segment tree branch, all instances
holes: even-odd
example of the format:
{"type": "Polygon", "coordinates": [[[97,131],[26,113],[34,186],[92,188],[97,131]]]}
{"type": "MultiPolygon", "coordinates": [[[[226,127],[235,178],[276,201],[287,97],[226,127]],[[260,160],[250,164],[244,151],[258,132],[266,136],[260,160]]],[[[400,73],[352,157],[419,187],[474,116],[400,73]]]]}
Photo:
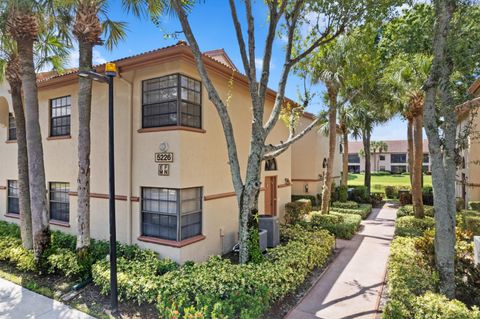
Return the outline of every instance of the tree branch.
{"type": "Polygon", "coordinates": [[[202,59],[202,54],[192,30],[185,12],[180,0],[174,0],[172,2],[185,34],[188,41],[197,65],[197,69],[201,77],[203,84],[206,88],[210,99],[216,108],[222,124],[226,141],[230,168],[232,175],[233,185],[238,198],[239,200],[243,190],[243,186],[236,144],[232,123],[226,107],[215,88],[210,78],[209,77],[202,59]]]}
{"type": "Polygon", "coordinates": [[[229,0],[230,4],[232,18],[234,25],[236,33],[237,39],[239,45],[241,56],[245,71],[245,72],[251,82],[250,75],[251,75],[250,68],[250,63],[247,54],[245,43],[243,36],[241,25],[239,21],[234,0],[229,0]]]}

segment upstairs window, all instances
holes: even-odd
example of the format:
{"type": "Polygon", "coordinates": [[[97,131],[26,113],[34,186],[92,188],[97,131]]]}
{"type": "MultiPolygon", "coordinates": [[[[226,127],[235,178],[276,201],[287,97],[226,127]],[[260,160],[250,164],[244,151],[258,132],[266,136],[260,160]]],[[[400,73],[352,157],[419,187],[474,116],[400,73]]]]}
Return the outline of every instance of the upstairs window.
{"type": "Polygon", "coordinates": [[[142,116],[142,127],[147,128],[173,126],[183,126],[197,128],[201,128],[201,82],[183,75],[176,74],[166,76],[143,81],[142,116]]]}
{"type": "Polygon", "coordinates": [[[12,214],[19,215],[20,212],[19,207],[19,198],[18,185],[18,181],[14,180],[8,180],[8,195],[7,212],[8,214],[12,214]]]}
{"type": "Polygon", "coordinates": [[[50,219],[69,223],[69,183],[51,182],[50,185],[50,191],[49,195],[50,203],[50,219]]]}
{"type": "Polygon", "coordinates": [[[264,161],[266,162],[265,163],[265,171],[276,171],[277,169],[277,163],[275,158],[264,161]]]}
{"type": "Polygon", "coordinates": [[[407,157],[406,153],[399,153],[397,154],[391,154],[391,163],[406,163],[407,161],[407,157]]]}
{"type": "Polygon", "coordinates": [[[357,154],[349,154],[348,157],[348,162],[351,163],[360,163],[360,156],[357,154]]]}
{"type": "Polygon", "coordinates": [[[380,155],[379,158],[380,161],[385,161],[385,155],[380,155]]]}
{"type": "Polygon", "coordinates": [[[142,225],[142,235],[163,239],[177,241],[181,241],[201,234],[202,226],[202,188],[177,189],[155,188],[142,188],[142,201],[141,205],[142,225]]]}
{"type": "Polygon", "coordinates": [[[12,141],[17,139],[16,128],[16,122],[13,113],[9,113],[8,136],[8,140],[12,141]]]}
{"type": "Polygon", "coordinates": [[[71,96],[66,96],[50,100],[50,114],[51,118],[50,127],[50,136],[54,137],[57,136],[70,136],[71,118],[71,96]]]}

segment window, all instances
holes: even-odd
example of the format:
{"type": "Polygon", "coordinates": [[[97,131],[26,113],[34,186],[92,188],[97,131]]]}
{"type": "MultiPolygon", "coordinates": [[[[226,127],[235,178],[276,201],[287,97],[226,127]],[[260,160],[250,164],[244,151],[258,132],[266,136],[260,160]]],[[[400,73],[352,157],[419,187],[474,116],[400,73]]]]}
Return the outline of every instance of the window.
{"type": "Polygon", "coordinates": [[[399,153],[397,154],[391,154],[391,162],[394,163],[406,163],[407,161],[406,153],[399,153]]]}
{"type": "Polygon", "coordinates": [[[142,219],[142,235],[147,236],[155,237],[163,239],[179,241],[193,237],[201,234],[202,224],[202,188],[175,189],[155,188],[142,188],[142,201],[141,205],[142,219]]]}
{"type": "Polygon", "coordinates": [[[351,163],[360,163],[360,158],[358,154],[349,154],[348,157],[348,162],[351,163]]]}
{"type": "Polygon", "coordinates": [[[50,219],[65,222],[69,222],[69,183],[51,182],[50,185],[50,192],[49,196],[50,202],[50,219]]]}
{"type": "Polygon", "coordinates": [[[400,174],[405,172],[407,171],[407,167],[404,165],[392,165],[391,168],[391,172],[394,173],[400,174]]]}
{"type": "Polygon", "coordinates": [[[275,171],[277,170],[277,166],[276,159],[274,158],[265,161],[265,171],[275,171]]]}
{"type": "Polygon", "coordinates": [[[379,155],[379,160],[381,161],[385,161],[385,155],[379,155]]]}
{"type": "Polygon", "coordinates": [[[201,128],[201,82],[179,74],[174,74],[166,76],[143,81],[142,118],[142,127],[146,128],[170,126],[184,126],[197,128],[201,128]]]}
{"type": "Polygon", "coordinates": [[[429,154],[423,154],[423,163],[429,163],[429,154]]]}
{"type": "Polygon", "coordinates": [[[69,95],[64,97],[58,98],[50,100],[50,114],[51,118],[50,129],[50,136],[70,136],[71,111],[71,99],[69,95]]]}
{"type": "Polygon", "coordinates": [[[8,136],[8,140],[12,141],[17,139],[16,128],[16,123],[14,115],[11,113],[9,113],[8,136]]]}
{"type": "Polygon", "coordinates": [[[18,214],[20,213],[19,206],[19,198],[18,185],[18,181],[12,180],[10,180],[6,183],[8,183],[8,204],[7,213],[10,214],[18,214]]]}
{"type": "Polygon", "coordinates": [[[380,170],[381,172],[385,172],[386,171],[386,167],[384,166],[380,166],[380,170]]]}

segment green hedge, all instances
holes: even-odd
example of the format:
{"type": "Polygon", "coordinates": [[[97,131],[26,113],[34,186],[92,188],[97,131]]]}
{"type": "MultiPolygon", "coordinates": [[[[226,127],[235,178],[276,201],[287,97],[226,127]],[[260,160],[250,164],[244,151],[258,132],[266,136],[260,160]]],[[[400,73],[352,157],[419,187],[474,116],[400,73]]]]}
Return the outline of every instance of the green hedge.
{"type": "Polygon", "coordinates": [[[333,202],[331,205],[331,207],[341,208],[350,209],[357,209],[359,206],[360,205],[356,202],[352,201],[348,201],[346,202],[333,202]]]}
{"type": "Polygon", "coordinates": [[[468,209],[471,210],[480,211],[480,201],[472,201],[468,202],[468,209]]]}
{"type": "MultiPolygon", "coordinates": [[[[402,207],[400,207],[397,211],[397,219],[398,217],[409,216],[413,216],[414,214],[414,212],[413,205],[406,205],[402,207]]],[[[434,207],[432,206],[424,205],[424,210],[425,216],[433,217],[434,215],[434,207]]]]}
{"type": "Polygon", "coordinates": [[[474,235],[476,236],[480,236],[480,211],[472,210],[461,210],[457,215],[459,219],[459,227],[470,232],[474,235]]]}
{"type": "Polygon", "coordinates": [[[285,216],[284,216],[286,224],[294,224],[302,220],[305,215],[312,211],[312,204],[310,200],[306,199],[299,199],[294,202],[286,203],[285,206],[285,216]]]}
{"type": "Polygon", "coordinates": [[[385,190],[386,197],[390,199],[394,199],[398,198],[398,188],[394,186],[385,186],[384,190],[385,190]]]}
{"type": "Polygon", "coordinates": [[[449,300],[442,295],[435,293],[439,282],[439,278],[428,258],[423,251],[418,248],[424,246],[425,238],[415,237],[396,237],[392,242],[390,250],[390,255],[387,270],[387,279],[388,301],[384,310],[383,317],[385,319],[480,319],[480,313],[475,306],[470,311],[465,304],[457,300],[449,300]]]}
{"type": "Polygon", "coordinates": [[[331,212],[336,212],[342,214],[351,214],[360,215],[362,219],[366,219],[372,211],[372,205],[370,204],[359,204],[359,207],[355,209],[351,209],[334,207],[331,208],[331,212]]]}
{"type": "Polygon", "coordinates": [[[346,239],[350,239],[354,236],[360,225],[361,221],[361,216],[357,214],[346,214],[334,212],[330,212],[329,214],[323,214],[320,212],[312,212],[305,217],[303,225],[316,229],[325,229],[327,230],[338,238],[346,239]]]}
{"type": "Polygon", "coordinates": [[[395,223],[395,235],[400,236],[422,236],[426,230],[434,228],[435,223],[433,217],[426,216],[422,219],[416,218],[413,216],[404,216],[397,219],[395,223]]]}
{"type": "Polygon", "coordinates": [[[317,197],[313,195],[291,195],[291,202],[294,202],[303,199],[309,199],[312,204],[313,205],[317,205],[317,197]]]}

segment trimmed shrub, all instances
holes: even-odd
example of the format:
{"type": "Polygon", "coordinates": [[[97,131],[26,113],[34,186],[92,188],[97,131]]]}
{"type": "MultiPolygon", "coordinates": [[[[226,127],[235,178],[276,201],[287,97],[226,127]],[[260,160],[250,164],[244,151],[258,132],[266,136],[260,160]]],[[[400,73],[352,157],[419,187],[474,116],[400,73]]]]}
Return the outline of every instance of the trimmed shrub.
{"type": "Polygon", "coordinates": [[[332,207],[331,210],[332,211],[342,214],[351,214],[360,215],[362,219],[366,219],[372,211],[372,205],[370,204],[361,204],[355,209],[350,209],[344,208],[332,207]]]}
{"type": "Polygon", "coordinates": [[[368,188],[364,186],[354,187],[352,194],[353,198],[353,201],[360,203],[369,203],[369,199],[368,188]]]}
{"type": "Polygon", "coordinates": [[[303,199],[311,200],[310,201],[312,205],[317,205],[317,197],[313,195],[291,195],[291,201],[293,202],[303,199]]]}
{"type": "Polygon", "coordinates": [[[480,319],[480,312],[477,307],[471,310],[463,303],[457,300],[450,300],[443,295],[430,292],[429,292],[416,298],[415,303],[415,310],[414,319],[435,319],[439,318],[458,319],[480,319]]]}
{"type": "Polygon", "coordinates": [[[412,196],[410,191],[399,191],[399,197],[400,205],[403,206],[407,205],[412,204],[412,196]]]}
{"type": "Polygon", "coordinates": [[[381,203],[383,201],[385,194],[382,192],[371,192],[370,196],[370,200],[372,204],[376,205],[381,203]]]}
{"type": "Polygon", "coordinates": [[[345,202],[333,202],[331,205],[331,207],[341,208],[350,209],[356,209],[360,206],[359,205],[357,202],[351,201],[347,201],[345,202]]]}
{"type": "Polygon", "coordinates": [[[471,210],[480,211],[480,201],[472,201],[468,202],[468,209],[471,210]]]}
{"type": "Polygon", "coordinates": [[[459,218],[459,227],[464,230],[471,232],[472,234],[477,236],[480,235],[480,213],[479,211],[471,210],[461,210],[457,215],[459,218]]]}
{"type": "Polygon", "coordinates": [[[384,190],[387,198],[392,199],[398,198],[398,188],[394,186],[385,186],[384,190]]]}
{"type": "Polygon", "coordinates": [[[292,202],[285,204],[285,216],[284,216],[286,224],[294,224],[302,220],[303,216],[308,213],[312,210],[312,206],[310,201],[306,199],[301,199],[294,202],[292,202]]]}
{"type": "Polygon", "coordinates": [[[422,188],[422,197],[424,205],[428,205],[433,206],[434,202],[433,197],[433,189],[431,186],[427,186],[422,188]]]}
{"type": "Polygon", "coordinates": [[[348,187],[345,185],[343,185],[338,187],[338,201],[343,203],[347,202],[348,198],[348,187]]]}
{"type": "Polygon", "coordinates": [[[465,201],[464,199],[460,197],[456,197],[456,211],[459,212],[460,212],[460,211],[465,209],[465,201]]]}
{"type": "Polygon", "coordinates": [[[312,212],[305,217],[303,225],[316,229],[325,229],[327,230],[338,238],[346,239],[350,239],[354,236],[360,225],[361,221],[361,216],[356,214],[343,214],[335,212],[331,212],[328,214],[323,214],[320,212],[312,212]]]}
{"type": "MultiPolygon", "coordinates": [[[[406,205],[402,207],[400,207],[397,211],[397,219],[398,217],[409,216],[413,216],[414,214],[414,212],[413,205],[406,205]]],[[[433,217],[434,215],[434,208],[435,207],[431,206],[424,205],[424,210],[425,216],[433,217]]]]}
{"type": "Polygon", "coordinates": [[[400,236],[423,236],[425,231],[434,227],[434,219],[431,217],[426,216],[426,217],[422,219],[416,218],[413,216],[405,216],[403,217],[397,218],[395,225],[395,235],[400,236]]]}

